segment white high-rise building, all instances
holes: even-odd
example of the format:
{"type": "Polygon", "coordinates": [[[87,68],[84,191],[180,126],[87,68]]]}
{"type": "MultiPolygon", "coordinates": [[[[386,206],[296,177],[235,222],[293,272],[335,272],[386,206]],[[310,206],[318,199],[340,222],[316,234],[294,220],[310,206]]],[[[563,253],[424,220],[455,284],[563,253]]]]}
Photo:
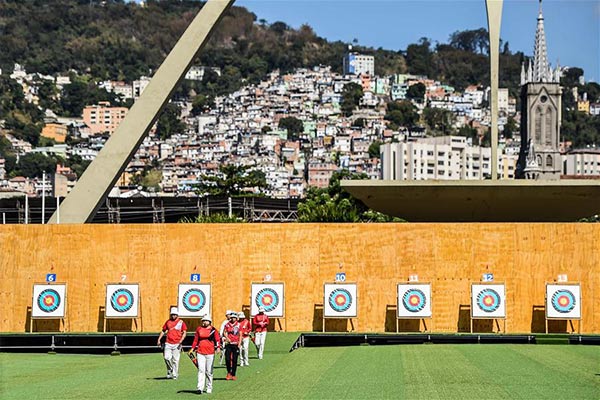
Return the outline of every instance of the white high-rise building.
{"type": "MultiPolygon", "coordinates": [[[[459,136],[443,136],[445,137],[424,138],[414,142],[387,143],[381,146],[381,177],[385,180],[449,180],[484,179],[491,175],[491,148],[469,145],[467,138],[459,136]]],[[[516,162],[516,156],[512,156],[512,162],[516,162]]],[[[508,167],[506,173],[509,174],[508,167]]]]}
{"type": "Polygon", "coordinates": [[[364,55],[356,53],[348,52],[345,56],[343,60],[343,71],[344,75],[358,75],[365,74],[370,76],[374,76],[374,66],[375,62],[373,56],[364,55]]]}

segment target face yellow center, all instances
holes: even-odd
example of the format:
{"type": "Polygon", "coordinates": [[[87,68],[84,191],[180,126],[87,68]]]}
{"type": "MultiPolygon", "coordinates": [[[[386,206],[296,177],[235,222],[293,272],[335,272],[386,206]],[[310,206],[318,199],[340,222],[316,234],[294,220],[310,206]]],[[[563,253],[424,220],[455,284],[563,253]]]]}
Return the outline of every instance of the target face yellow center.
{"type": "Polygon", "coordinates": [[[490,296],[486,296],[483,301],[485,305],[489,306],[493,304],[493,302],[494,302],[492,297],[490,296]]]}
{"type": "Polygon", "coordinates": [[[52,305],[54,303],[54,299],[50,296],[47,296],[44,300],[45,305],[52,305]]]}
{"type": "Polygon", "coordinates": [[[199,299],[198,296],[192,296],[191,295],[190,300],[189,300],[192,305],[197,305],[199,303],[199,299]]]}
{"type": "Polygon", "coordinates": [[[335,300],[336,304],[341,305],[343,305],[345,303],[345,299],[344,296],[337,296],[335,300]]]}
{"type": "Polygon", "coordinates": [[[272,303],[272,299],[271,296],[264,296],[263,299],[263,303],[266,305],[270,305],[272,303]]]}
{"type": "Polygon", "coordinates": [[[409,303],[412,305],[418,305],[419,303],[419,298],[416,296],[411,296],[409,300],[409,303]]]}
{"type": "Polygon", "coordinates": [[[565,296],[558,298],[558,301],[561,306],[565,306],[568,305],[569,301],[568,301],[567,297],[563,297],[565,296]]]}
{"type": "Polygon", "coordinates": [[[117,303],[120,305],[125,305],[127,302],[127,298],[124,296],[119,296],[117,300],[117,303]]]}

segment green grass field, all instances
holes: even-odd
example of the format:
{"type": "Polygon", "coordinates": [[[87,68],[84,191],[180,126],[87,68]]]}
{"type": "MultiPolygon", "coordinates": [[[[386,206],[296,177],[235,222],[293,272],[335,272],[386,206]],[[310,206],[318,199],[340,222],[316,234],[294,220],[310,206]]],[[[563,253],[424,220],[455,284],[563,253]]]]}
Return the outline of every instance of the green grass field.
{"type": "Polygon", "coordinates": [[[198,397],[220,399],[243,398],[374,399],[600,399],[600,346],[538,345],[428,345],[370,346],[327,348],[307,348],[287,353],[298,334],[270,333],[267,340],[267,351],[263,360],[250,359],[251,366],[238,369],[238,382],[225,381],[226,369],[215,368],[214,394],[198,396],[194,393],[196,386],[196,371],[189,359],[181,357],[180,380],[164,380],[165,369],[161,354],[125,355],[117,356],[22,354],[0,353],[0,399],[182,399],[198,397]]]}

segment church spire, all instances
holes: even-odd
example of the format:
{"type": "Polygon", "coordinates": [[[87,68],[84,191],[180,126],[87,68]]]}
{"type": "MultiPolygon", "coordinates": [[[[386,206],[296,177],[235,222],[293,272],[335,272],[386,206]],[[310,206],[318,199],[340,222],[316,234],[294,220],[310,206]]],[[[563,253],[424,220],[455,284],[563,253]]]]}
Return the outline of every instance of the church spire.
{"type": "Polygon", "coordinates": [[[537,26],[535,40],[533,70],[533,82],[545,82],[552,81],[549,75],[549,70],[544,24],[544,19],[542,11],[542,0],[539,0],[539,12],[537,20],[537,26]]]}

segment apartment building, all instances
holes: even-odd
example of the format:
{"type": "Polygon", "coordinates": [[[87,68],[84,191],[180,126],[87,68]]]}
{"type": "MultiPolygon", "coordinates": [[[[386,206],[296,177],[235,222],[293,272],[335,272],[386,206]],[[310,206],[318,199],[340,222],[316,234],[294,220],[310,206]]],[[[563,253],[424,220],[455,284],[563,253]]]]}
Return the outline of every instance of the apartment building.
{"type": "Polygon", "coordinates": [[[109,102],[101,102],[96,105],[86,106],[83,111],[83,121],[90,128],[92,135],[103,133],[107,133],[111,135],[115,132],[119,125],[125,117],[128,111],[127,107],[111,107],[109,102]]]}

